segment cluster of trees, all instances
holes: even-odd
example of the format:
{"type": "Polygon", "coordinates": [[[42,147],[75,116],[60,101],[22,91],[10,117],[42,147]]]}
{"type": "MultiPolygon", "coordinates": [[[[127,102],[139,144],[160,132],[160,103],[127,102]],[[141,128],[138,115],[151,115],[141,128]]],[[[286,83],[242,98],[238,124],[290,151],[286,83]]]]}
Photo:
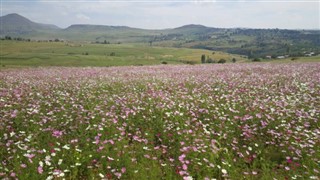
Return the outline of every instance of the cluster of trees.
{"type": "Polygon", "coordinates": [[[10,40],[21,41],[25,41],[30,42],[31,40],[30,39],[26,39],[19,37],[18,37],[4,36],[6,37],[0,39],[3,40],[10,40]]]}
{"type": "MultiPolygon", "coordinates": [[[[112,52],[108,55],[111,56],[116,56],[115,52],[112,52]]],[[[88,52],[84,52],[84,53],[81,54],[83,55],[89,55],[89,53],[88,52]]],[[[74,53],[68,53],[69,55],[74,53]]],[[[106,52],[105,55],[107,55],[106,52]]]]}
{"type": "Polygon", "coordinates": [[[97,41],[94,43],[99,44],[111,44],[109,41],[105,40],[103,42],[97,41]]]}
{"type": "Polygon", "coordinates": [[[96,43],[94,44],[121,44],[121,42],[110,43],[112,42],[105,40],[101,42],[99,41],[91,42],[92,44],[96,43]]]}
{"type": "MultiPolygon", "coordinates": [[[[3,40],[7,40],[20,41],[24,41],[29,42],[32,40],[28,38],[28,39],[23,38],[19,37],[16,37],[6,36],[0,39],[3,40]]],[[[55,38],[57,39],[43,40],[37,40],[37,42],[65,42],[63,41],[65,40],[61,39],[55,38]]],[[[35,41],[34,39],[33,41],[35,41]]]]}
{"type": "Polygon", "coordinates": [[[53,40],[49,40],[49,42],[64,42],[64,40],[61,40],[57,38],[53,40]]]}
{"type": "MultiPolygon", "coordinates": [[[[201,62],[202,64],[207,63],[219,63],[223,64],[226,63],[226,60],[222,58],[220,60],[216,61],[211,58],[208,56],[206,57],[203,53],[201,56],[201,62]]],[[[234,64],[236,62],[236,58],[233,58],[232,61],[234,64]]]]}

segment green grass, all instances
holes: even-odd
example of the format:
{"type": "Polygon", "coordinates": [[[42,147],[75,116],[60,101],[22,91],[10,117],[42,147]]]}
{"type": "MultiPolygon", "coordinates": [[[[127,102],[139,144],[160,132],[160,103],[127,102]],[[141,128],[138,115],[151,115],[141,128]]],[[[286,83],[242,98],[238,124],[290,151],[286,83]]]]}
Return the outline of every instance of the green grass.
{"type": "Polygon", "coordinates": [[[2,66],[81,66],[115,66],[138,65],[153,65],[160,64],[165,61],[169,64],[182,64],[187,62],[200,63],[200,58],[202,54],[209,56],[214,59],[218,60],[222,58],[227,60],[230,63],[232,58],[236,58],[240,62],[246,60],[238,55],[233,55],[221,52],[212,53],[212,51],[195,49],[181,48],[152,47],[140,44],[97,44],[50,42],[29,42],[7,41],[1,41],[1,50],[0,57],[2,66]],[[109,55],[114,52],[114,57],[109,55]]]}

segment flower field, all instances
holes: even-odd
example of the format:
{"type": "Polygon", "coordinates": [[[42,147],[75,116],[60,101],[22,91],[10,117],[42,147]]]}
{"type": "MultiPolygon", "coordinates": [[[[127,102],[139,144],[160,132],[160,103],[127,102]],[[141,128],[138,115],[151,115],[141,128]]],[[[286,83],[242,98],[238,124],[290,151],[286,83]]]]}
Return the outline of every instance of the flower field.
{"type": "Polygon", "coordinates": [[[7,69],[0,71],[0,179],[158,179],[316,179],[320,178],[320,63],[297,63],[293,64],[240,64],[181,66],[152,66],[130,67],[88,68],[35,68],[7,69]]]}

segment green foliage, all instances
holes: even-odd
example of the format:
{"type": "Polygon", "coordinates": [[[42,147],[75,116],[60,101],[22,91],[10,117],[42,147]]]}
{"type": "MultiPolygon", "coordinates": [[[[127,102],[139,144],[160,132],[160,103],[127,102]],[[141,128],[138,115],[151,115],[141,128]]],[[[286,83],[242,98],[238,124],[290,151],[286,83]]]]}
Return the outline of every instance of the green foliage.
{"type": "Polygon", "coordinates": [[[201,63],[205,63],[206,61],[206,57],[203,53],[201,56],[201,63]]]}
{"type": "Polygon", "coordinates": [[[215,63],[215,62],[212,58],[208,58],[206,61],[206,63],[215,63]]]}
{"type": "Polygon", "coordinates": [[[225,59],[221,59],[217,62],[222,64],[226,63],[226,60],[225,59]]]}
{"type": "Polygon", "coordinates": [[[5,39],[8,40],[12,40],[11,36],[5,36],[5,39]]]}
{"type": "Polygon", "coordinates": [[[260,62],[262,60],[259,58],[255,58],[251,61],[256,62],[260,62]]]}

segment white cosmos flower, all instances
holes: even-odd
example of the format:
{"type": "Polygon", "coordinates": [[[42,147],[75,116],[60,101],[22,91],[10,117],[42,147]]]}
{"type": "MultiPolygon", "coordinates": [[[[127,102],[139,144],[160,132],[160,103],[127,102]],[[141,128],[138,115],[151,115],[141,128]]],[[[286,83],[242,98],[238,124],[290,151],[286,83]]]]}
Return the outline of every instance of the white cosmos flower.
{"type": "Polygon", "coordinates": [[[45,179],[48,180],[52,180],[53,178],[53,176],[49,176],[45,179]]]}
{"type": "Polygon", "coordinates": [[[65,145],[61,148],[68,150],[70,149],[69,145],[65,145]]]}

